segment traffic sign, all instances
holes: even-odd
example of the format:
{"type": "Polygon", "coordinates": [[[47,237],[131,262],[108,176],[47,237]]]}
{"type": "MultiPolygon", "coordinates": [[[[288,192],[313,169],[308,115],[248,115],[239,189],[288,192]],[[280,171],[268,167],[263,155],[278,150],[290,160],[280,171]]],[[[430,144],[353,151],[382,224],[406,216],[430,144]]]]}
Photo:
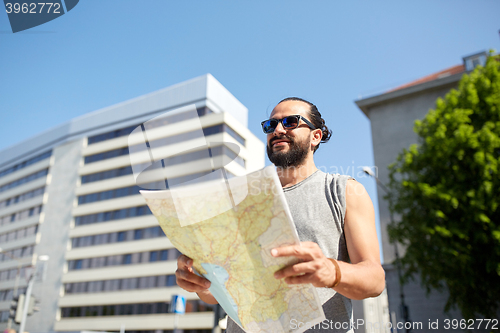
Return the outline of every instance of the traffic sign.
{"type": "Polygon", "coordinates": [[[184,296],[180,295],[172,295],[171,306],[171,312],[177,314],[184,314],[185,312],[186,304],[186,300],[184,296]]]}

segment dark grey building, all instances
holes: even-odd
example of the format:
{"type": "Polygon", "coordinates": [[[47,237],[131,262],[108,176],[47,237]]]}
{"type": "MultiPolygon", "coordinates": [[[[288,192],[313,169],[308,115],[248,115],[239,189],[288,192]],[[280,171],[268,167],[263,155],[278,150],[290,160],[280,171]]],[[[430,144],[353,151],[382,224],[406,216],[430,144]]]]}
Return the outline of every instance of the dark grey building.
{"type": "MultiPolygon", "coordinates": [[[[413,132],[414,120],[423,119],[430,109],[434,108],[437,97],[444,97],[447,92],[456,87],[463,74],[471,70],[478,64],[484,65],[487,56],[486,51],[463,58],[463,63],[414,81],[381,94],[361,99],[356,101],[357,105],[371,121],[372,138],[375,162],[378,169],[378,177],[383,184],[389,183],[387,166],[395,161],[399,152],[417,142],[417,135],[413,132]]],[[[445,318],[450,318],[443,310],[448,295],[432,292],[428,297],[417,281],[404,286],[403,292],[405,302],[409,309],[409,318],[416,325],[422,322],[422,328],[415,326],[413,331],[424,332],[436,332],[428,328],[429,320],[433,322],[438,319],[441,324],[445,318]]],[[[389,306],[392,322],[404,322],[404,317],[401,310],[401,301],[397,271],[393,264],[396,257],[394,244],[389,243],[387,232],[387,226],[390,222],[390,215],[387,202],[383,198],[385,193],[378,190],[378,197],[382,238],[384,264],[389,302],[389,306]]],[[[451,311],[451,318],[461,319],[459,311],[451,311]]],[[[399,248],[400,255],[405,249],[399,248]]]]}

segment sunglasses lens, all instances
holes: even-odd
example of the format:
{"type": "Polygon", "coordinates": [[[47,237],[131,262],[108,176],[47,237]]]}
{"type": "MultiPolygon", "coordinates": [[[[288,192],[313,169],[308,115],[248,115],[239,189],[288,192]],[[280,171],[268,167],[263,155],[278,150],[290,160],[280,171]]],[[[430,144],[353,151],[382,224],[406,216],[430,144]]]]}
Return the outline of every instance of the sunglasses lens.
{"type": "Polygon", "coordinates": [[[298,125],[299,120],[298,117],[294,116],[289,116],[285,118],[284,118],[282,122],[285,129],[292,129],[297,127],[298,125]]]}
{"type": "Polygon", "coordinates": [[[277,125],[277,121],[275,120],[266,120],[262,125],[262,126],[264,133],[268,134],[273,133],[277,125]]]}

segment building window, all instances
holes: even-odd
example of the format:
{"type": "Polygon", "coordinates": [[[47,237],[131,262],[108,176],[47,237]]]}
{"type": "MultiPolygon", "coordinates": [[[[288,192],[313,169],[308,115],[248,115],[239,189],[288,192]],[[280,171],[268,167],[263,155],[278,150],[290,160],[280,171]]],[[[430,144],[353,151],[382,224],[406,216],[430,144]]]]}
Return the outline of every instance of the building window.
{"type": "MultiPolygon", "coordinates": [[[[14,280],[18,274],[18,269],[16,268],[11,268],[13,269],[9,269],[0,271],[0,281],[3,281],[14,280]]],[[[26,267],[22,267],[19,271],[19,275],[20,277],[25,276],[25,271],[26,267]]]]}
{"type": "Polygon", "coordinates": [[[34,245],[29,245],[31,246],[27,246],[19,248],[13,249],[0,253],[0,262],[8,261],[12,260],[12,257],[16,258],[20,258],[32,256],[34,249],[34,245]]]}
{"type": "Polygon", "coordinates": [[[139,194],[140,186],[132,186],[130,187],[122,188],[104,191],[90,194],[84,195],[78,197],[78,204],[80,205],[94,202],[99,201],[112,199],[126,196],[135,195],[139,194]]]}
{"type": "Polygon", "coordinates": [[[0,192],[2,192],[10,189],[24,184],[46,176],[48,173],[48,169],[44,169],[29,175],[6,184],[2,186],[0,186],[0,192]]]}
{"type": "MultiPolygon", "coordinates": [[[[14,294],[14,290],[12,289],[7,289],[5,290],[0,290],[0,302],[4,301],[8,301],[12,300],[14,294]]],[[[17,293],[17,295],[23,294],[26,292],[26,288],[18,288],[17,293]]]]}
{"type": "MultiPolygon", "coordinates": [[[[99,161],[129,154],[129,148],[127,147],[120,148],[104,152],[87,156],[84,158],[85,164],[93,163],[99,161]]],[[[226,132],[234,138],[243,145],[245,145],[245,140],[238,134],[228,126],[225,124],[219,124],[202,129],[205,136],[207,136],[219,133],[226,132]]],[[[182,142],[187,140],[192,139],[194,133],[199,131],[192,131],[190,132],[182,133],[168,137],[158,139],[154,141],[159,146],[165,146],[182,142]]]]}
{"type": "MultiPolygon", "coordinates": [[[[130,126],[125,128],[116,130],[93,136],[88,138],[88,145],[94,144],[100,142],[112,139],[129,135],[138,125],[133,125],[135,126],[130,126]]],[[[164,120],[170,123],[180,122],[180,121],[189,119],[190,115],[189,113],[180,113],[180,114],[169,117],[164,120]]],[[[209,108],[205,107],[197,109],[198,116],[203,116],[212,112],[209,108]]],[[[156,123],[151,124],[155,127],[166,125],[166,123],[154,122],[156,123]]]]}
{"type": "Polygon", "coordinates": [[[19,195],[7,199],[0,202],[0,209],[4,207],[7,207],[13,204],[16,204],[25,201],[34,197],[39,196],[43,194],[45,190],[45,186],[37,189],[29,191],[19,195]]]}
{"type": "Polygon", "coordinates": [[[134,207],[112,211],[104,212],[99,213],[80,216],[75,217],[75,225],[77,226],[97,223],[110,221],[128,218],[142,216],[147,215],[151,215],[151,212],[147,206],[137,206],[139,207],[134,207]]]}
{"type": "Polygon", "coordinates": [[[41,154],[23,162],[15,165],[9,168],[2,171],[0,171],[0,177],[2,177],[19,170],[36,163],[51,156],[52,151],[48,151],[46,152],[41,154]]]}
{"type": "Polygon", "coordinates": [[[137,253],[99,257],[81,259],[68,261],[68,270],[92,269],[111,266],[135,264],[169,260],[170,261],[177,260],[181,253],[176,249],[167,249],[169,250],[154,251],[149,251],[137,253]],[[166,251],[166,253],[162,252],[166,251]]]}
{"type": "Polygon", "coordinates": [[[126,254],[128,255],[124,255],[123,262],[124,265],[127,265],[132,263],[132,255],[130,254],[126,254]]]}
{"type": "Polygon", "coordinates": [[[244,146],[246,146],[246,142],[245,139],[235,132],[232,128],[227,125],[225,125],[225,132],[226,132],[231,136],[237,141],[244,146]]]}
{"type": "MultiPolygon", "coordinates": [[[[131,304],[109,305],[78,307],[66,307],[61,309],[61,314],[63,318],[74,317],[99,316],[122,315],[140,315],[153,314],[168,313],[169,306],[169,302],[160,302],[158,303],[145,303],[131,304]]],[[[213,305],[208,304],[200,300],[191,300],[186,302],[186,312],[202,312],[213,311],[213,305]]]]}
{"type": "Polygon", "coordinates": [[[82,176],[81,179],[81,183],[84,184],[92,182],[99,181],[112,178],[119,177],[126,175],[132,174],[133,173],[132,168],[131,166],[127,166],[125,167],[119,168],[91,174],[82,176]]]}
{"type": "Polygon", "coordinates": [[[18,221],[23,220],[31,216],[40,214],[41,210],[42,210],[42,206],[41,205],[39,206],[30,208],[22,210],[12,214],[1,217],[0,218],[0,226],[18,221]]]}
{"type": "MultiPolygon", "coordinates": [[[[109,292],[125,290],[146,289],[160,288],[176,286],[176,282],[175,275],[170,275],[153,276],[129,278],[106,280],[71,283],[67,283],[64,285],[65,293],[69,294],[92,293],[109,292]]],[[[12,297],[12,290],[8,290],[4,291],[0,291],[0,302],[2,297],[10,297],[9,299],[5,298],[5,300],[10,300],[12,297]]]]}
{"type": "Polygon", "coordinates": [[[466,71],[472,71],[477,65],[485,66],[488,54],[486,52],[482,52],[477,54],[476,54],[465,57],[463,59],[466,71]]]}
{"type": "Polygon", "coordinates": [[[117,238],[117,242],[122,242],[126,240],[126,233],[124,232],[118,232],[117,238]]]}

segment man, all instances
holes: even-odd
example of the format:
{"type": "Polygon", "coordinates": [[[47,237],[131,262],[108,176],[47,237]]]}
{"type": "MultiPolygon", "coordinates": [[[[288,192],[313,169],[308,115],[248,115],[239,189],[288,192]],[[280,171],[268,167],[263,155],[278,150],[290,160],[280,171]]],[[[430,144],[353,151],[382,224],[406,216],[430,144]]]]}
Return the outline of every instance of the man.
{"type": "MultiPolygon", "coordinates": [[[[312,283],[317,289],[328,323],[341,323],[336,330],[333,324],[318,325],[307,331],[352,332],[352,307],[350,299],[361,299],[378,296],[385,288],[385,275],[380,262],[378,242],[376,234],[373,204],[363,186],[348,176],[330,175],[318,170],[315,165],[313,155],[322,142],[327,142],[331,134],[316,107],[311,103],[299,98],[292,97],[282,100],[273,110],[269,120],[262,122],[263,129],[267,136],[267,153],[270,160],[276,165],[279,178],[301,241],[301,246],[285,246],[271,250],[271,254],[276,257],[294,256],[300,259],[299,263],[282,269],[275,273],[275,278],[281,279],[290,284],[312,283]]],[[[178,260],[178,268],[176,272],[177,284],[187,291],[196,292],[203,301],[212,304],[218,303],[208,289],[211,282],[193,273],[192,260],[182,255],[178,260]]],[[[242,331],[231,320],[228,326],[228,332],[242,331]]]]}

